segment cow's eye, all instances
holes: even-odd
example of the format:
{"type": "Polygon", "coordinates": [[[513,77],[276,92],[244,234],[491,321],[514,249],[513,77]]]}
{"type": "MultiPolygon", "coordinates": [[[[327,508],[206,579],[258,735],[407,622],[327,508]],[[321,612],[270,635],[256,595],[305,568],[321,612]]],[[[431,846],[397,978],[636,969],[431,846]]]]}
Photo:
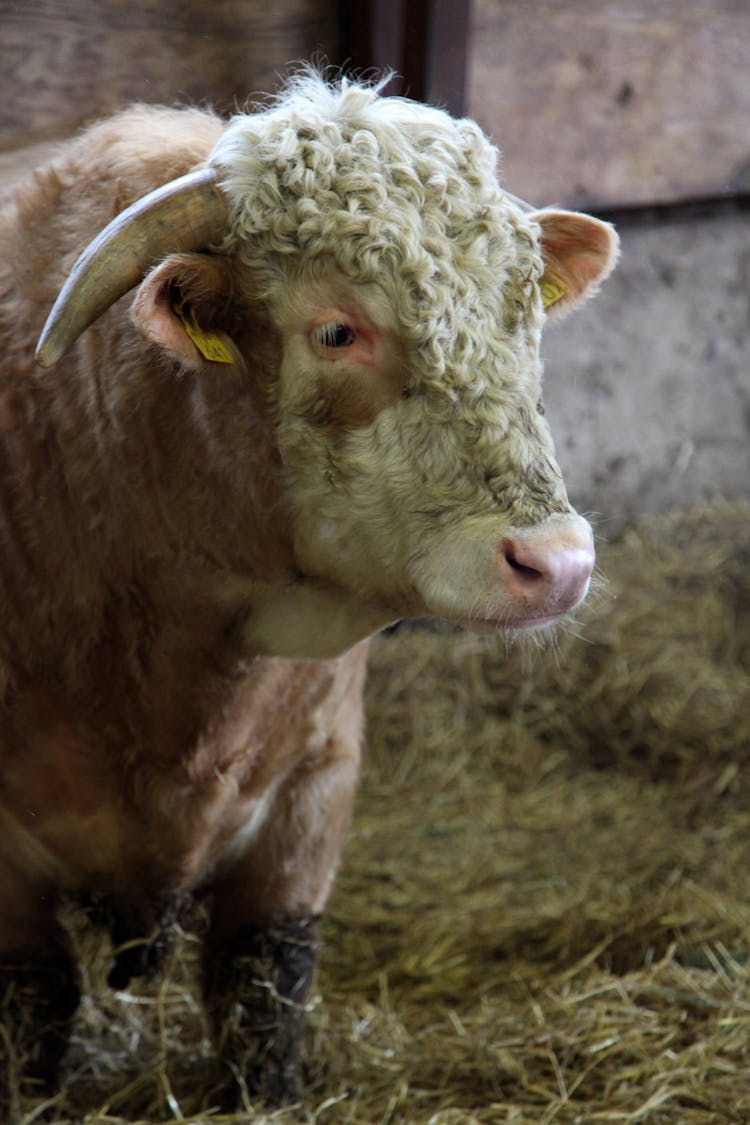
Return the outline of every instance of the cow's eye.
{"type": "Polygon", "coordinates": [[[348,324],[332,322],[316,326],[313,331],[316,341],[322,346],[328,348],[345,348],[351,346],[355,340],[355,333],[348,324]]]}

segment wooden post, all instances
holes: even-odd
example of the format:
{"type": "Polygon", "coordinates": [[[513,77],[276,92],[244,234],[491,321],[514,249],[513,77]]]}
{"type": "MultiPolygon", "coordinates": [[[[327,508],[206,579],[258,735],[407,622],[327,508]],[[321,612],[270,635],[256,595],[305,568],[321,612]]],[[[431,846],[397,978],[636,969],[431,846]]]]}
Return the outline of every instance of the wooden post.
{"type": "Polygon", "coordinates": [[[469,0],[364,0],[356,4],[344,0],[341,6],[342,60],[346,69],[358,72],[391,68],[396,72],[385,90],[390,94],[400,94],[442,106],[458,116],[464,112],[466,82],[469,16],[469,0]]]}

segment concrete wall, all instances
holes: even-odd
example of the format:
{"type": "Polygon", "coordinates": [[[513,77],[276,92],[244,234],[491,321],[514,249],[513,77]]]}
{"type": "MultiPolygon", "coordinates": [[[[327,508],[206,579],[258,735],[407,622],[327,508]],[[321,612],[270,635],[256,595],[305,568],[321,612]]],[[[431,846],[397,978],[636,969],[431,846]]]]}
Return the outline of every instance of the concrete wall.
{"type": "Polygon", "coordinates": [[[601,533],[607,535],[638,514],[677,507],[719,497],[750,496],[750,207],[736,203],[698,212],[630,216],[619,221],[623,259],[596,299],[544,334],[545,403],[572,498],[580,509],[599,513],[601,533]]]}

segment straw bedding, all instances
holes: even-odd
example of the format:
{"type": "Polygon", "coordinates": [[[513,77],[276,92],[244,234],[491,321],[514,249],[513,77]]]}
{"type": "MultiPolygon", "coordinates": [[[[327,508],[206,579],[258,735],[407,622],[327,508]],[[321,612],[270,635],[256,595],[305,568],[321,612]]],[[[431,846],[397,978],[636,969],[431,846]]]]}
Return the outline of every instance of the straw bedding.
{"type": "MultiPolygon", "coordinates": [[[[750,991],[746,963],[750,939],[750,514],[749,506],[735,503],[644,522],[599,554],[605,581],[574,626],[547,651],[511,650],[494,638],[405,627],[375,643],[369,689],[369,751],[357,812],[325,927],[325,948],[310,1018],[306,1101],[292,1110],[227,1117],[210,1112],[213,1069],[192,980],[194,941],[184,938],[162,983],[115,995],[104,987],[108,952],[75,914],[69,919],[93,964],[61,1095],[46,1110],[45,1120],[74,1123],[238,1122],[423,1123],[431,1125],[632,1122],[676,1125],[750,1121],[750,991]]],[[[27,1124],[39,1118],[41,1103],[22,1106],[27,1124]]]]}

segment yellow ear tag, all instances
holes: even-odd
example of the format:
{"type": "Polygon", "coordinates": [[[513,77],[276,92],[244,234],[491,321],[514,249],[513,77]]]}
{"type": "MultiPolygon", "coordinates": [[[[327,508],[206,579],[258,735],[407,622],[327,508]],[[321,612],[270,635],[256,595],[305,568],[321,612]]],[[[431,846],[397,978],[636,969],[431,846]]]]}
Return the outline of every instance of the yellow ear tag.
{"type": "Polygon", "coordinates": [[[175,313],[184,325],[185,330],[204,358],[213,362],[229,364],[234,364],[234,358],[226,346],[217,334],[203,331],[185,310],[181,302],[174,302],[172,307],[175,313]]]}
{"type": "Polygon", "coordinates": [[[555,281],[547,280],[543,280],[540,285],[543,307],[546,309],[560,300],[566,293],[566,289],[555,281]]]}

